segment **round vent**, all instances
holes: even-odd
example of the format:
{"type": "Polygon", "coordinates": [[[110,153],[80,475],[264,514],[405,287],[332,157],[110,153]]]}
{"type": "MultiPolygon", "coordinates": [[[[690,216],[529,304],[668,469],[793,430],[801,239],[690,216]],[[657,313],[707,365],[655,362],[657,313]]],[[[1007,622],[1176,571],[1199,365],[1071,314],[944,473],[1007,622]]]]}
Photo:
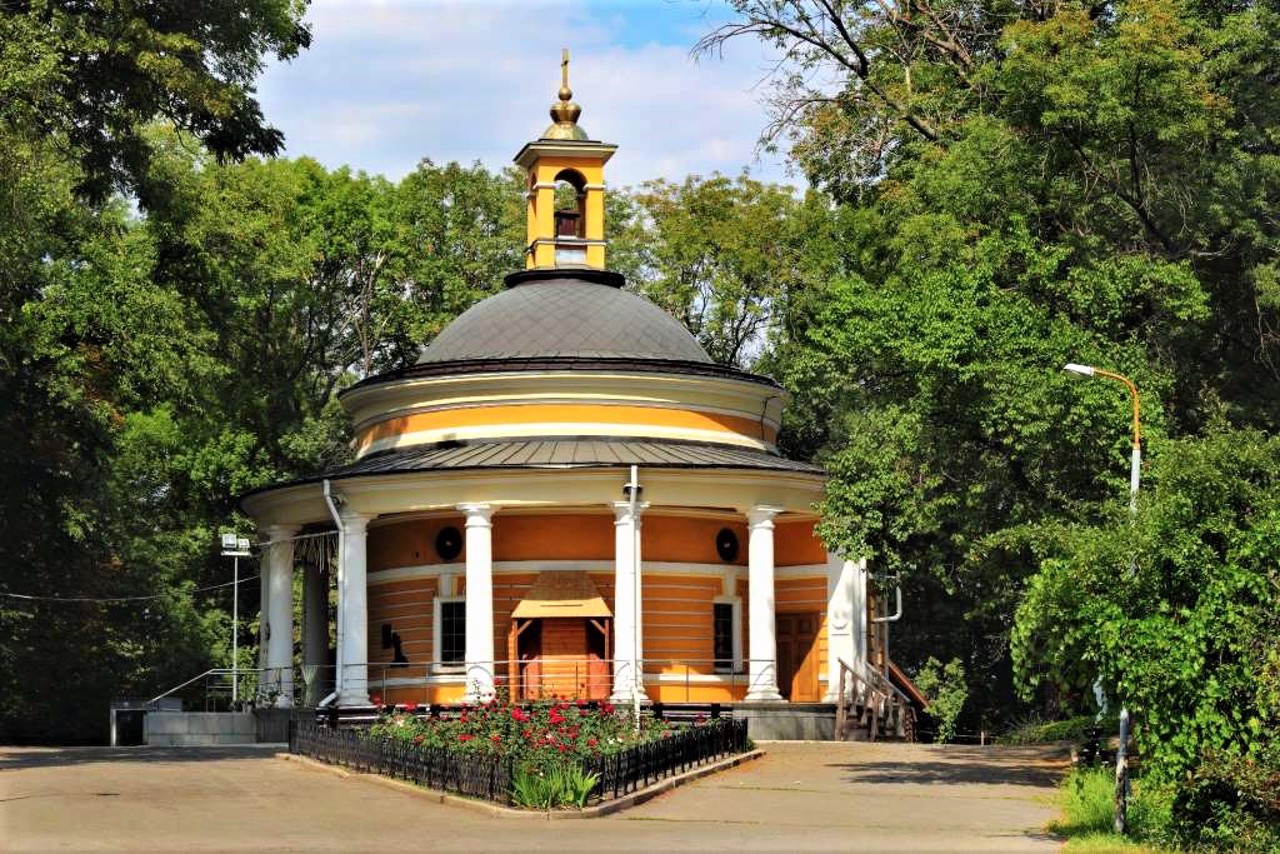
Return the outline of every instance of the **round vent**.
{"type": "Polygon", "coordinates": [[[734,562],[738,556],[739,552],[739,541],[737,535],[731,530],[726,528],[720,530],[716,536],[716,549],[721,559],[726,562],[734,562]]]}
{"type": "Polygon", "coordinates": [[[457,527],[449,526],[439,530],[435,540],[435,549],[440,558],[444,561],[451,561],[457,558],[462,550],[462,536],[457,527]]]}

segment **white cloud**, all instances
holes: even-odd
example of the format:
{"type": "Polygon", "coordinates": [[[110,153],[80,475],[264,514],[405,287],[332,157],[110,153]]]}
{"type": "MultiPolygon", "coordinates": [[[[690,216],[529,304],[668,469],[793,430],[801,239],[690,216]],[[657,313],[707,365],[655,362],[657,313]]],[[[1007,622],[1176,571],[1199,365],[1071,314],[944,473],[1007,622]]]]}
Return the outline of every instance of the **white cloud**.
{"type": "Polygon", "coordinates": [[[316,0],[308,15],[315,41],[294,63],[272,65],[261,80],[260,93],[266,118],[286,133],[289,156],[311,155],[332,168],[342,164],[399,179],[424,156],[437,162],[477,160],[493,170],[504,167],[524,143],[536,137],[550,122],[547,113],[559,84],[559,51],[563,45],[572,49],[571,84],[584,111],[581,122],[592,136],[621,146],[609,166],[609,183],[621,186],[660,176],[677,182],[690,173],[736,173],[745,167],[766,180],[787,180],[779,157],[755,163],[755,142],[766,118],[753,87],[770,65],[764,47],[749,41],[732,44],[722,60],[691,61],[687,50],[707,25],[697,19],[704,5],[652,2],[640,7],[608,6],[589,8],[579,3],[415,2],[408,0],[316,0]],[[636,19],[636,14],[675,16],[654,27],[655,18],[636,19]]]}

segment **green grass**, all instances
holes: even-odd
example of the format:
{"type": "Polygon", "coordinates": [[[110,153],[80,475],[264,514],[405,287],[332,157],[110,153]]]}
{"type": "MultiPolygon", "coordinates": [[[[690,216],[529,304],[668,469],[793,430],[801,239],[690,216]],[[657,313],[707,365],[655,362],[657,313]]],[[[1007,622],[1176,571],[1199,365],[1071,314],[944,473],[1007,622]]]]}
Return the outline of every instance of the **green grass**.
{"type": "Polygon", "coordinates": [[[1118,835],[1112,831],[1114,812],[1114,771],[1109,768],[1072,769],[1061,785],[1058,800],[1063,813],[1062,818],[1049,824],[1049,831],[1067,839],[1064,852],[1146,852],[1154,854],[1173,850],[1141,841],[1145,824],[1155,821],[1154,806],[1145,802],[1135,794],[1130,800],[1129,825],[1132,835],[1138,839],[1118,835]]]}
{"type": "Polygon", "coordinates": [[[1110,854],[1110,852],[1124,852],[1124,854],[1163,854],[1172,850],[1155,847],[1107,832],[1108,833],[1090,833],[1068,839],[1062,850],[1069,853],[1076,852],[1088,852],[1088,854],[1110,854]]]}

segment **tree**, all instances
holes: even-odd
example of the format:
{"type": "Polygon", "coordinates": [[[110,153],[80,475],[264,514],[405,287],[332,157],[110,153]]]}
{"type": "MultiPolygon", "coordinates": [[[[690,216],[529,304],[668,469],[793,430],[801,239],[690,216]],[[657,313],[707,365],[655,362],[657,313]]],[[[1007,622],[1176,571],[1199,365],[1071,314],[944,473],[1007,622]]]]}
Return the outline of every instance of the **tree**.
{"type": "Polygon", "coordinates": [[[9,737],[83,739],[101,732],[106,698],[146,687],[208,660],[210,621],[192,599],[196,567],[208,553],[205,536],[181,511],[189,497],[172,474],[188,445],[173,428],[173,412],[193,405],[220,369],[210,352],[211,336],[179,291],[155,286],[156,246],[113,190],[133,190],[144,211],[166,202],[165,186],[147,181],[155,151],[149,123],[161,115],[226,159],[280,148],[280,134],[263,123],[251,86],[266,52],[287,59],[306,45],[310,37],[300,21],[303,5],[291,0],[264,0],[233,6],[213,4],[61,3],[48,0],[0,1],[0,266],[0,567],[0,722],[9,737]],[[127,602],[68,601],[122,596],[151,597],[127,602]]]}
{"type": "Polygon", "coordinates": [[[815,219],[790,188],[760,183],[744,175],[734,179],[715,174],[711,178],[689,177],[679,186],[660,179],[645,183],[632,197],[645,237],[636,276],[638,289],[682,322],[718,363],[744,367],[754,361],[775,318],[775,307],[810,284],[814,259],[809,257],[823,232],[809,230],[815,219]]]}
{"type": "MultiPolygon", "coordinates": [[[[967,714],[1011,715],[1008,645],[1017,605],[1044,552],[1066,526],[1111,520],[1116,497],[1124,495],[1126,401],[1117,389],[1072,383],[1058,371],[1068,360],[1108,366],[1134,376],[1144,394],[1144,424],[1151,439],[1198,436],[1211,424],[1274,429],[1277,419],[1275,268],[1280,227],[1270,213],[1280,199],[1276,88],[1258,83],[1280,68],[1280,17],[1270,5],[1216,6],[1178,0],[1016,6],[916,0],[860,5],[829,0],[737,0],[735,20],[702,40],[704,52],[743,35],[774,43],[786,58],[770,98],[776,112],[765,143],[787,143],[805,175],[840,201],[833,283],[788,306],[764,359],[797,396],[785,426],[787,448],[817,455],[833,473],[824,508],[823,536],[847,553],[869,554],[877,571],[932,576],[914,583],[921,593],[946,591],[951,606],[967,615],[966,632],[930,627],[938,602],[909,607],[895,648],[910,669],[928,656],[960,655],[976,684],[967,714]]],[[[1088,705],[1078,678],[1056,696],[1066,704],[1088,705]]]]}
{"type": "Polygon", "coordinates": [[[0,99],[6,119],[36,134],[52,135],[80,166],[79,188],[98,200],[114,189],[133,190],[153,151],[142,126],[158,117],[188,133],[219,158],[239,159],[250,154],[275,154],[283,147],[283,134],[266,124],[253,94],[253,81],[262,69],[265,54],[288,60],[310,45],[310,31],[300,20],[306,4],[300,0],[250,0],[234,4],[205,3],[61,2],[54,0],[5,0],[0,3],[0,99]]]}
{"type": "Polygon", "coordinates": [[[1148,785],[1162,784],[1182,789],[1172,806],[1181,831],[1192,841],[1239,845],[1251,815],[1274,824],[1280,816],[1275,800],[1275,781],[1280,778],[1280,671],[1275,639],[1280,629],[1280,572],[1280,440],[1257,431],[1217,429],[1202,437],[1156,443],[1139,516],[1132,524],[1126,507],[1114,507],[1119,523],[1064,527],[1036,549],[1040,567],[1019,610],[1013,646],[1023,692],[1032,692],[1046,682],[1080,686],[1099,675],[1110,694],[1140,711],[1138,740],[1148,785]]]}

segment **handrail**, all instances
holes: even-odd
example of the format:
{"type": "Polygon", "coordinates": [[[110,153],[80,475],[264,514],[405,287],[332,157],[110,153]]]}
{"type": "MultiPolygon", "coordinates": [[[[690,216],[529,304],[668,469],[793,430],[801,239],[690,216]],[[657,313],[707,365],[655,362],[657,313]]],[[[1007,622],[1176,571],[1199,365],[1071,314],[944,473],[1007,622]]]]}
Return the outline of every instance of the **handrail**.
{"type": "Polygon", "coordinates": [[[154,698],[148,701],[148,704],[155,703],[164,698],[169,696],[185,687],[220,671],[233,672],[229,669],[219,668],[212,668],[158,695],[154,698]]]}

